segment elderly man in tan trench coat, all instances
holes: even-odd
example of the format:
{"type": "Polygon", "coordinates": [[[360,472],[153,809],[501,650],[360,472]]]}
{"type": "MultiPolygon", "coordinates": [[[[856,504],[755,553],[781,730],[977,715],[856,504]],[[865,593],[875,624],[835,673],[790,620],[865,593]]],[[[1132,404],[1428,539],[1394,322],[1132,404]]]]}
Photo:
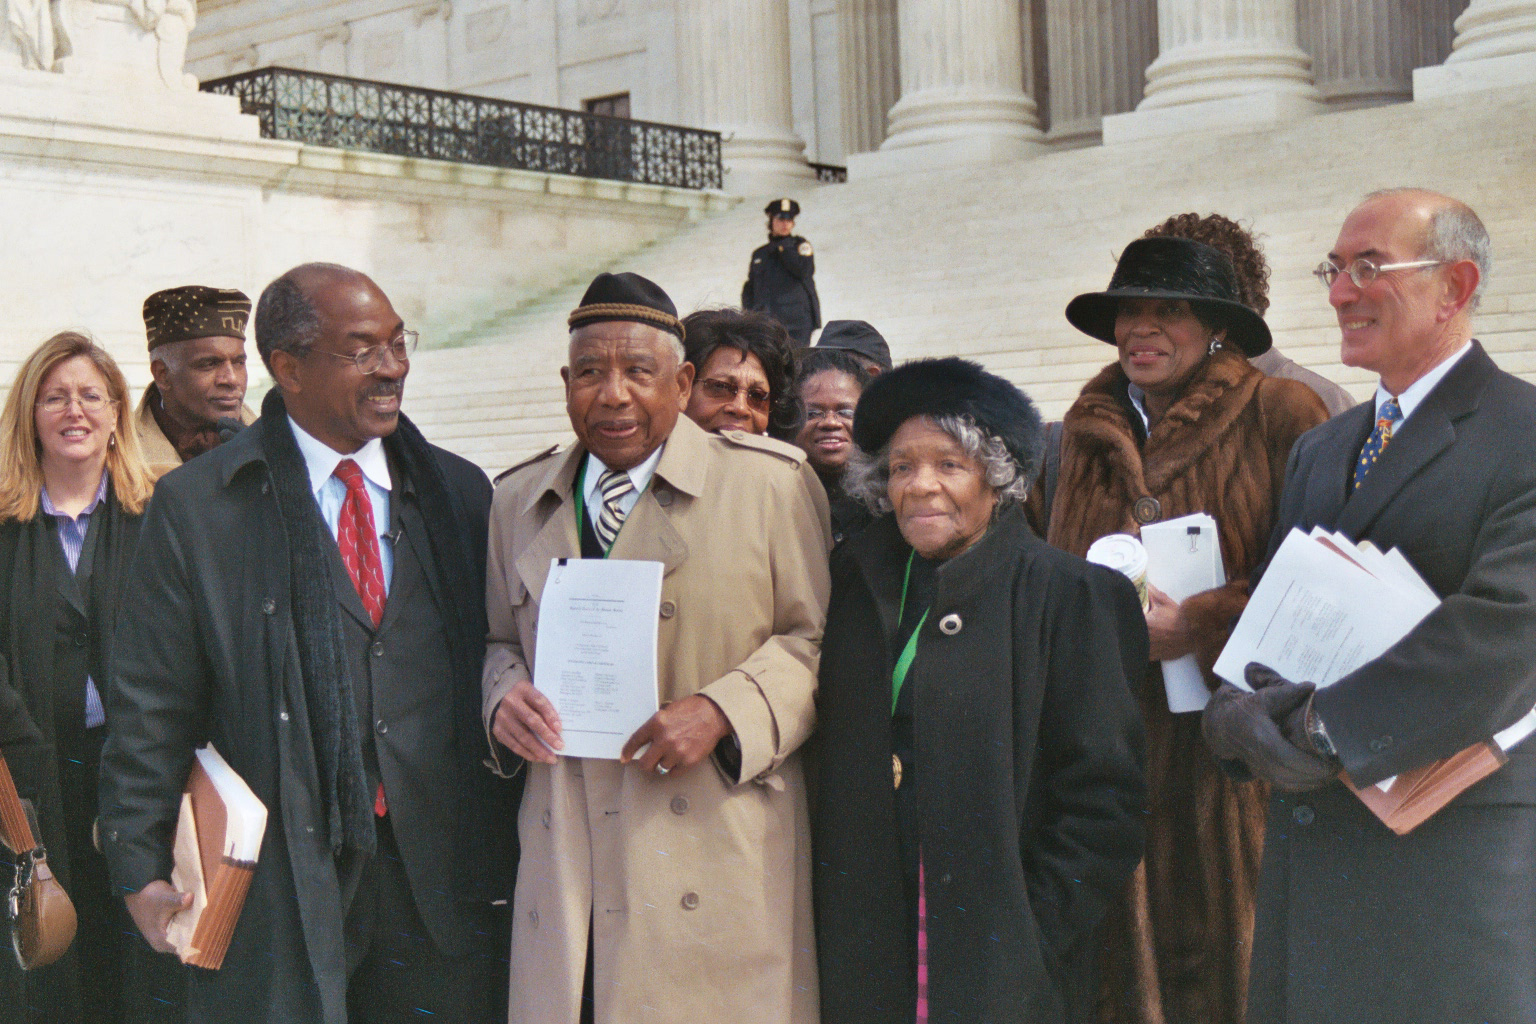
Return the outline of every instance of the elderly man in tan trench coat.
{"type": "Polygon", "coordinates": [[[813,1024],[818,1018],[806,799],[799,749],[813,729],[816,674],[828,593],[829,522],[825,496],[798,448],[742,432],[709,435],[683,416],[694,369],[681,361],[681,327],[666,293],[638,275],[600,275],[571,317],[570,365],[562,372],[577,442],[512,469],[497,487],[492,510],[488,574],[489,648],[484,680],[486,725],[502,767],[529,771],[519,816],[521,859],[514,899],[509,1020],[515,1024],[653,1024],[709,1021],[813,1024]],[[530,684],[540,596],[552,557],[607,557],[665,563],[657,652],[662,709],[631,738],[621,761],[559,757],[559,714],[530,684]],[[629,500],[611,499],[610,474],[630,477],[629,500]]]}

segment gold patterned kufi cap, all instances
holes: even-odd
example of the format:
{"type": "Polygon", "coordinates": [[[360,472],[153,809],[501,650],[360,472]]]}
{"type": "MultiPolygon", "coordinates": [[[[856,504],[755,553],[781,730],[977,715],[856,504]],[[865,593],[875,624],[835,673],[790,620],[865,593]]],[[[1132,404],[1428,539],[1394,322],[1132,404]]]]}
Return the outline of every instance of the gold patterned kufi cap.
{"type": "Polygon", "coordinates": [[[251,301],[242,291],[195,285],[168,288],[154,293],[144,301],[142,309],[149,350],[174,342],[205,337],[231,337],[245,341],[245,331],[251,308],[251,301]]]}

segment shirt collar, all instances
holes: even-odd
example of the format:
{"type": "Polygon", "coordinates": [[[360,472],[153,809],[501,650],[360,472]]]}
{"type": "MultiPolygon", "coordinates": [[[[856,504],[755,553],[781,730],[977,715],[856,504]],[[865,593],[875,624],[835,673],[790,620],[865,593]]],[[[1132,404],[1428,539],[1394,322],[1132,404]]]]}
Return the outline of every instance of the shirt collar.
{"type": "MultiPolygon", "coordinates": [[[[627,471],[636,494],[643,493],[655,472],[666,446],[665,442],[641,463],[627,471]]],[[[589,452],[589,462],[583,485],[584,500],[589,507],[593,506],[594,499],[598,486],[598,480],[609,468],[596,456],[589,452]]]]}
{"type": "MultiPolygon", "coordinates": [[[[1396,397],[1404,422],[1434,388],[1472,348],[1472,341],[1468,340],[1456,353],[1444,360],[1421,377],[1396,397]]],[[[1384,404],[1393,397],[1379,382],[1376,391],[1375,404],[1378,417],[1384,404]]]]}
{"type": "Polygon", "coordinates": [[[77,519],[91,515],[106,495],[108,480],[108,472],[103,469],[96,494],[88,505],[76,517],[70,517],[56,509],[50,497],[45,483],[40,496],[40,506],[43,513],[51,516],[77,519]]]}
{"type": "Polygon", "coordinates": [[[290,414],[287,418],[309,474],[312,491],[317,496],[340,462],[349,458],[357,464],[367,480],[386,493],[392,491],[392,481],[381,438],[372,439],[356,452],[349,455],[339,453],[311,435],[296,423],[290,414]]]}
{"type": "Polygon", "coordinates": [[[1145,391],[1133,383],[1129,383],[1127,389],[1130,401],[1143,422],[1144,430],[1150,432],[1150,422],[1145,406],[1145,391]]]}

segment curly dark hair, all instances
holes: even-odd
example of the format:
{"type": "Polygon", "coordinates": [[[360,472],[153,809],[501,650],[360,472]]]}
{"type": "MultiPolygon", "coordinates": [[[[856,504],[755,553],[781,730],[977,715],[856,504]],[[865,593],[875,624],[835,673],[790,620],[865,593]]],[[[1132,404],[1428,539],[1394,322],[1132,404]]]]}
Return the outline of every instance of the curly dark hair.
{"type": "Polygon", "coordinates": [[[700,373],[711,355],[722,346],[755,356],[761,365],[768,382],[770,397],[769,436],[784,440],[794,437],[797,418],[792,386],[794,369],[793,342],[786,329],[777,319],[765,313],[728,307],[695,311],[683,319],[685,359],[700,373]]]}
{"type": "Polygon", "coordinates": [[[1254,234],[1237,222],[1219,214],[1200,215],[1192,212],[1172,216],[1143,234],[1142,238],[1163,237],[1177,237],[1197,241],[1215,248],[1228,256],[1237,272],[1239,300],[1262,316],[1269,308],[1268,287],[1270,268],[1254,234]]]}

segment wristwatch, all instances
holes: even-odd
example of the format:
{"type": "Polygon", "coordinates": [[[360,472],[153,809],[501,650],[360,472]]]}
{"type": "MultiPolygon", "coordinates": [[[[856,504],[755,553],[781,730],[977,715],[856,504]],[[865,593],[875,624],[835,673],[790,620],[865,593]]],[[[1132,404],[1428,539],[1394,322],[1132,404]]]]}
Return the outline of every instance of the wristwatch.
{"type": "Polygon", "coordinates": [[[1309,696],[1305,714],[1305,730],[1308,738],[1314,749],[1323,756],[1332,759],[1337,759],[1337,752],[1321,719],[1315,711],[1311,698],[1309,696]]]}

